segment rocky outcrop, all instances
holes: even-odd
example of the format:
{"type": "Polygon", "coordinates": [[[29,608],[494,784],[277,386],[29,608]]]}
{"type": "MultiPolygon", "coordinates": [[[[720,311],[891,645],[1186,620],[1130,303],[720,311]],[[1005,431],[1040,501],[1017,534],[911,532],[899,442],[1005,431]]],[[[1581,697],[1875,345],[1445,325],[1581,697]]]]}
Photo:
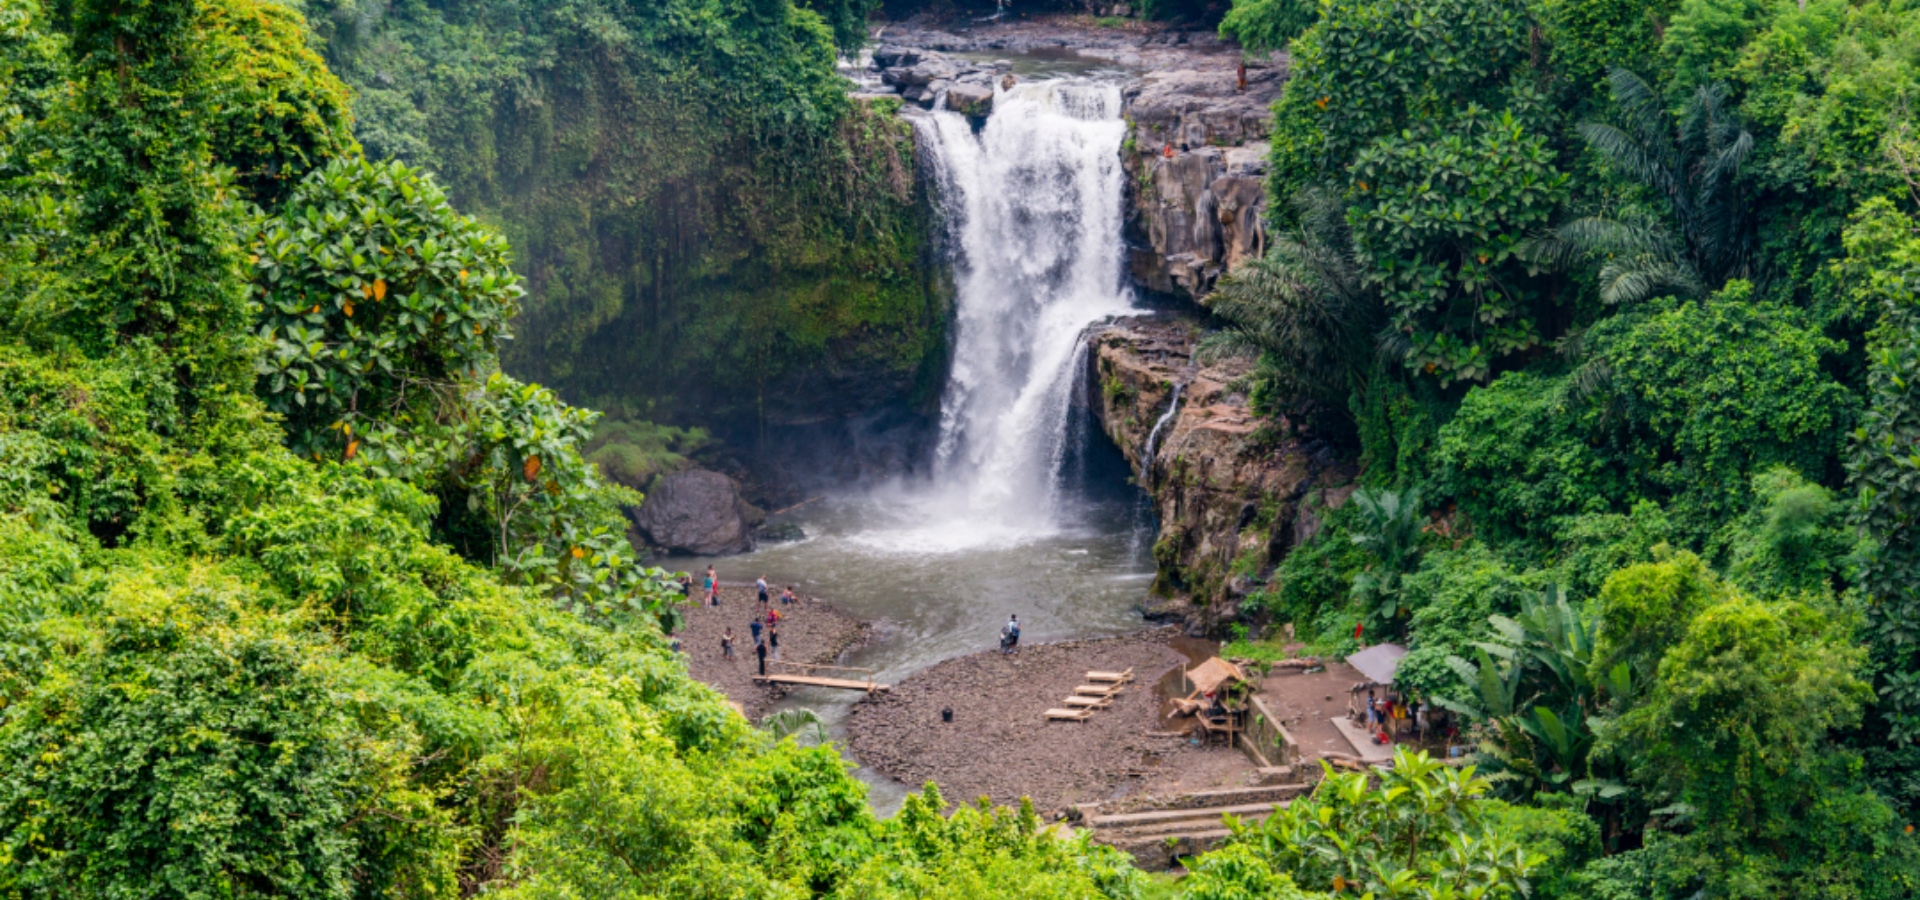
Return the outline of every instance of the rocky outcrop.
{"type": "Polygon", "coordinates": [[[745,552],[753,548],[753,528],[764,516],[741,498],[737,483],[723,474],[704,470],[691,470],[663,475],[655,481],[642,506],[630,512],[635,528],[649,545],[668,552],[701,555],[723,555],[745,552]]]}
{"type": "Polygon", "coordinates": [[[1265,251],[1264,212],[1270,108],[1286,80],[1288,59],[1282,55],[1248,62],[1243,84],[1236,62],[1212,57],[1196,57],[1189,68],[1153,72],[1126,87],[1126,114],[1133,127],[1126,164],[1131,175],[1129,271],[1134,280],[1152,291],[1195,299],[1205,295],[1222,272],[1265,251]]]}
{"type": "Polygon", "coordinates": [[[1233,360],[1202,368],[1191,361],[1197,326],[1177,318],[1137,317],[1117,321],[1092,331],[1090,357],[1097,394],[1090,402],[1105,432],[1124,453],[1152,499],[1161,526],[1154,550],[1158,571],[1153,598],[1144,611],[1152,617],[1181,620],[1192,632],[1209,632],[1238,614],[1239,599],[1252,589],[1251,579],[1319,526],[1317,510],[1344,502],[1354,467],[1319,445],[1292,432],[1286,421],[1255,416],[1241,386],[1251,364],[1233,360]],[[1177,388],[1180,395],[1177,411],[1162,423],[1177,388]]]}
{"type": "Polygon", "coordinates": [[[991,113],[997,83],[1010,88],[1015,81],[1009,63],[999,62],[985,64],[943,54],[934,50],[896,46],[883,46],[873,52],[871,69],[878,74],[880,88],[897,91],[902,99],[931,109],[945,98],[947,108],[976,119],[983,119],[991,113]]]}

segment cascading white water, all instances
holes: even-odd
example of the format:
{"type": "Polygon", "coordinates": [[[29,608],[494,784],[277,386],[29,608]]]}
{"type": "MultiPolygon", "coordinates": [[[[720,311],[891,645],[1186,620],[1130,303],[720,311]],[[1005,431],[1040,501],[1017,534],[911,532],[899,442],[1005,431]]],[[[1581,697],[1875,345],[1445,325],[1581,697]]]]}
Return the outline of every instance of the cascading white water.
{"type": "Polygon", "coordinates": [[[1131,293],[1123,278],[1122,226],[1124,177],[1119,150],[1125,133],[1119,85],[1080,78],[1023,83],[998,91],[991,116],[978,134],[960,114],[938,109],[922,123],[955,256],[957,331],[950,379],[944,395],[935,473],[938,486],[965,504],[964,514],[1031,529],[1051,525],[1057,491],[1055,473],[1064,454],[1076,362],[1084,362],[1082,335],[1091,323],[1131,308],[1131,293]]]}

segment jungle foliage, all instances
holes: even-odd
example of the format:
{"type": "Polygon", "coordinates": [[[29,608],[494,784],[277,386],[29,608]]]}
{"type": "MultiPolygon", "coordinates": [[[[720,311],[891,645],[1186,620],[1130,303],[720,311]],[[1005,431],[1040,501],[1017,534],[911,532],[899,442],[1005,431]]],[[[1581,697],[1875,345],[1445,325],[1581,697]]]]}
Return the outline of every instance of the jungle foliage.
{"type": "Polygon", "coordinates": [[[89,0],[62,6],[0,0],[0,773],[0,897],[915,897],[961,889],[969,896],[1139,897],[1145,878],[1110,849],[1054,839],[1029,810],[946,809],[932,787],[892,820],[877,820],[838,750],[756,730],[686,671],[661,630],[677,597],[664,572],[635,562],[618,508],[636,497],[605,482],[585,453],[638,445],[649,465],[696,448],[701,434],[632,424],[596,436],[596,415],[500,372],[497,353],[520,295],[510,248],[495,230],[455,211],[432,176],[394,161],[369,162],[348,135],[344,86],[303,46],[298,16],[256,0],[89,0]]]}
{"type": "MultiPolygon", "coordinates": [[[[1332,0],[1310,15],[1263,0],[1237,4],[1221,27],[1250,46],[1289,46],[1295,73],[1273,110],[1270,253],[1224,279],[1209,303],[1227,326],[1205,349],[1257,356],[1255,399],[1360,445],[1361,484],[1315,538],[1287,555],[1246,605],[1330,653],[1387,638],[1409,646],[1398,687],[1455,713],[1491,792],[1523,807],[1570,812],[1597,828],[1599,848],[1545,890],[1552,897],[1908,897],[1920,888],[1920,863],[1910,827],[1920,804],[1920,613],[1915,584],[1913,413],[1920,251],[1912,103],[1920,97],[1920,9],[1907,2],[1692,0],[1332,0]]],[[[1272,860],[1246,878],[1299,877],[1299,863],[1272,860]]]]}

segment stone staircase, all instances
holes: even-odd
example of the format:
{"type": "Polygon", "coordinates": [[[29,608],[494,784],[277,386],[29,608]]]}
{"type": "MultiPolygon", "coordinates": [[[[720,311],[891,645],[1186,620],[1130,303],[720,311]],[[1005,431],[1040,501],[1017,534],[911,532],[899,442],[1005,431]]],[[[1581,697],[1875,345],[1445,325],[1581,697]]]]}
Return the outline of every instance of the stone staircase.
{"type": "Polygon", "coordinates": [[[1175,868],[1179,859],[1207,852],[1229,835],[1221,816],[1232,815],[1243,821],[1260,821],[1271,815],[1277,806],[1284,807],[1291,799],[1310,791],[1306,784],[1279,784],[1261,787],[1208,791],[1165,797],[1139,797],[1105,803],[1079,805],[1079,826],[1091,829],[1095,840],[1131,854],[1141,868],[1151,871],[1175,868]]]}

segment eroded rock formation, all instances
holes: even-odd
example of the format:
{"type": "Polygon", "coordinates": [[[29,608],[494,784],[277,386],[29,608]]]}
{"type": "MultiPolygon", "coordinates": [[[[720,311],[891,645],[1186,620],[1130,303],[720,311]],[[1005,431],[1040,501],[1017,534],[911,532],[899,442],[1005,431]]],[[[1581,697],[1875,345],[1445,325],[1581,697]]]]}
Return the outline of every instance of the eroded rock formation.
{"type": "Polygon", "coordinates": [[[1091,405],[1106,434],[1120,447],[1151,497],[1161,525],[1154,553],[1159,572],[1147,615],[1182,621],[1191,631],[1206,632],[1238,614],[1239,601],[1253,587],[1250,579],[1319,527],[1317,510],[1344,502],[1354,473],[1350,463],[1292,432],[1285,421],[1256,416],[1249,407],[1242,382],[1251,364],[1236,360],[1202,367],[1191,361],[1197,326],[1176,317],[1133,317],[1104,326],[1090,335],[1094,391],[1091,405]],[[1172,403],[1176,387],[1180,388],[1179,407],[1147,451],[1153,430],[1172,403]]]}
{"type": "Polygon", "coordinates": [[[1271,106],[1287,77],[1287,58],[1249,59],[1243,87],[1235,61],[1204,54],[1189,60],[1191,67],[1151,72],[1125,89],[1127,117],[1134,127],[1126,161],[1131,178],[1129,271],[1134,280],[1153,291],[1195,299],[1205,295],[1222,272],[1265,251],[1264,207],[1271,106]]]}

